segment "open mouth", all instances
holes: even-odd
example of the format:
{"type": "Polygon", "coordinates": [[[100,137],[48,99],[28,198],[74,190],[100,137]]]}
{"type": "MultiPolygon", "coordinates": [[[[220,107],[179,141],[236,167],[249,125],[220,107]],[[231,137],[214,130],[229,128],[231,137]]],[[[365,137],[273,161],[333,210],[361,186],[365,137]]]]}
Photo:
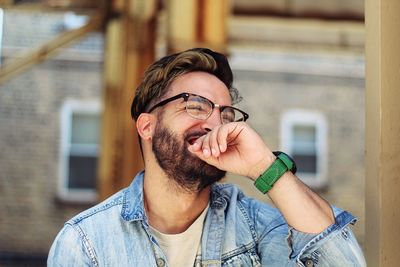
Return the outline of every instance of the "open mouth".
{"type": "Polygon", "coordinates": [[[197,139],[206,134],[207,133],[196,133],[194,134],[190,134],[186,139],[187,142],[191,145],[193,145],[197,139]]]}
{"type": "Polygon", "coordinates": [[[193,145],[195,142],[199,137],[198,135],[197,137],[195,136],[191,137],[190,136],[187,140],[187,142],[191,145],[193,145]]]}

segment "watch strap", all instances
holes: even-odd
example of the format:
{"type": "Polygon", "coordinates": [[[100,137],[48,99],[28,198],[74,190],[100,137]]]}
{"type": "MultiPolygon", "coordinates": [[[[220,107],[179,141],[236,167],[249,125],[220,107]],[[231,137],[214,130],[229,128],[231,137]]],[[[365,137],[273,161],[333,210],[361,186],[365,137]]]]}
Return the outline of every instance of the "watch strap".
{"type": "Polygon", "coordinates": [[[276,154],[277,158],[276,159],[267,170],[258,177],[254,183],[257,189],[258,189],[264,194],[268,192],[273,186],[278,179],[286,172],[293,169],[295,165],[291,158],[284,153],[278,153],[276,154]]]}
{"type": "Polygon", "coordinates": [[[278,152],[277,158],[278,158],[283,161],[283,163],[288,167],[286,168],[294,173],[294,171],[293,170],[295,165],[293,160],[286,154],[282,152],[278,152]]]}

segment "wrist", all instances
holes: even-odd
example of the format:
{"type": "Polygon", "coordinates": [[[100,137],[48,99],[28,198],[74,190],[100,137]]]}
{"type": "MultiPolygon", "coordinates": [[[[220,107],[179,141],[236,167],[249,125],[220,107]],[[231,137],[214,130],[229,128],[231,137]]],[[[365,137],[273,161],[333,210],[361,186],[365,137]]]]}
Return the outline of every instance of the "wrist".
{"type": "Polygon", "coordinates": [[[250,178],[254,181],[266,170],[271,166],[276,159],[276,156],[271,152],[266,152],[262,159],[258,163],[253,166],[251,171],[249,175],[247,176],[250,178]]]}
{"type": "Polygon", "coordinates": [[[296,171],[296,166],[292,158],[288,155],[280,151],[272,152],[276,156],[276,160],[256,179],[254,185],[264,194],[268,192],[273,186],[285,173],[289,171],[294,174],[296,171]]]}

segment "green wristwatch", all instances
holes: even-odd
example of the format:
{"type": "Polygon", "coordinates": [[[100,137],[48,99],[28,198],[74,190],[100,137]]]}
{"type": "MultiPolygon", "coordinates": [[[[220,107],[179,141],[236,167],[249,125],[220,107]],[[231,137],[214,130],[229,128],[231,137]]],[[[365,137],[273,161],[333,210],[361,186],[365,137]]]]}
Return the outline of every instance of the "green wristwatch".
{"type": "Polygon", "coordinates": [[[280,151],[272,152],[277,158],[268,169],[257,178],[254,184],[258,190],[259,190],[264,194],[270,190],[274,184],[282,175],[288,171],[291,171],[294,175],[297,169],[293,159],[288,155],[280,151]]]}

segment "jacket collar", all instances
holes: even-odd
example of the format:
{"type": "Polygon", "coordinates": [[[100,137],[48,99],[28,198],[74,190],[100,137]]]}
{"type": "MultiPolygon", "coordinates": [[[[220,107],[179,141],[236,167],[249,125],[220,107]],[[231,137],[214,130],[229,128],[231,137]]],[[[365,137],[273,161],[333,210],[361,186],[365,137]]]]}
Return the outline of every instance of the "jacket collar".
{"type": "Polygon", "coordinates": [[[126,188],[124,192],[123,203],[121,214],[122,218],[126,221],[134,221],[143,220],[147,221],[144,208],[143,187],[144,171],[140,171],[135,177],[129,187],[126,188]]]}
{"type": "MultiPolygon", "coordinates": [[[[129,187],[125,188],[123,199],[123,204],[122,208],[121,213],[122,218],[126,221],[135,221],[144,220],[147,224],[147,218],[145,213],[144,204],[143,188],[144,180],[144,171],[140,171],[135,177],[129,187]]],[[[227,206],[229,196],[224,193],[224,189],[225,185],[223,184],[214,183],[211,187],[210,206],[211,209],[220,209],[224,210],[227,206]]]]}

